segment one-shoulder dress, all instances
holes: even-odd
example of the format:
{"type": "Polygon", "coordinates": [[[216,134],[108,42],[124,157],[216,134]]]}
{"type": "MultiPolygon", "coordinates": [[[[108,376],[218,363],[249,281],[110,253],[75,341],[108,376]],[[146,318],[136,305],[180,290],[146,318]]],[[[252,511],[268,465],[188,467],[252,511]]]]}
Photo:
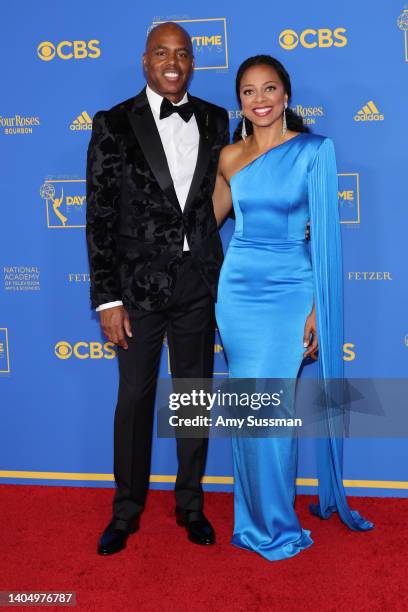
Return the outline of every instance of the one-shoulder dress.
{"type": "MultiPolygon", "coordinates": [[[[220,275],[216,308],[217,322],[229,366],[229,376],[235,378],[275,378],[296,379],[303,359],[303,338],[305,321],[315,301],[319,342],[319,372],[322,379],[342,377],[342,280],[337,175],[334,147],[331,139],[307,133],[300,133],[256,158],[233,175],[230,180],[236,223],[220,275]],[[308,220],[312,223],[310,246],[304,235],[308,220]]],[[[234,508],[235,520],[232,544],[257,552],[269,560],[277,560],[293,556],[313,543],[308,530],[302,529],[294,508],[297,462],[297,438],[293,435],[282,437],[232,437],[234,476],[234,508]]],[[[328,436],[321,441],[318,457],[320,503],[310,509],[315,514],[327,519],[335,510],[352,530],[369,530],[373,525],[348,507],[341,476],[342,442],[330,437],[330,405],[327,414],[328,436]]]]}

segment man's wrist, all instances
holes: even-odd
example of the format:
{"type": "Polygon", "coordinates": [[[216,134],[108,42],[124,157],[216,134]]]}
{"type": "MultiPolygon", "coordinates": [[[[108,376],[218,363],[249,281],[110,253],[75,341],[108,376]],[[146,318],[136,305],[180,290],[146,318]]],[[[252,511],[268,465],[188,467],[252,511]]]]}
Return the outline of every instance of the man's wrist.
{"type": "Polygon", "coordinates": [[[96,312],[100,312],[100,311],[115,307],[119,306],[123,306],[123,302],[119,300],[115,301],[102,304],[95,308],[96,312]]]}

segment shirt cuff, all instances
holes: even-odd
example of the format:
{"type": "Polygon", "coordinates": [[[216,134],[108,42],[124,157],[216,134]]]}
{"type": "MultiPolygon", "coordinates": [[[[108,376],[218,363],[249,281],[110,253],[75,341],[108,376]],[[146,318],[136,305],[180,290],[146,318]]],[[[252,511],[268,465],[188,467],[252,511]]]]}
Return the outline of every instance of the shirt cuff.
{"type": "Polygon", "coordinates": [[[112,302],[106,303],[98,306],[95,310],[98,312],[106,309],[118,306],[122,306],[124,302],[120,301],[114,301],[112,302]]]}

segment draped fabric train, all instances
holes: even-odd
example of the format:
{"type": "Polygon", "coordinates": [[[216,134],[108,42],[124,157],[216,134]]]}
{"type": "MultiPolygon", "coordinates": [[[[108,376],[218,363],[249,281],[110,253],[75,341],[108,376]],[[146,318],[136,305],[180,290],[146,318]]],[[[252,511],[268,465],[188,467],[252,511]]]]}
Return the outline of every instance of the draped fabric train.
{"type": "MultiPolygon", "coordinates": [[[[300,134],[261,155],[230,178],[236,223],[220,276],[216,309],[217,322],[228,361],[230,378],[277,378],[296,379],[303,357],[303,334],[305,322],[315,300],[319,338],[319,375],[323,380],[342,377],[342,311],[339,305],[342,299],[341,255],[338,211],[336,166],[333,145],[329,139],[310,134],[300,134]],[[311,220],[311,250],[305,238],[305,226],[311,220]]],[[[265,438],[233,437],[234,493],[235,522],[232,544],[255,551],[271,561],[293,556],[313,543],[309,531],[301,528],[294,507],[297,460],[297,440],[293,435],[265,438]]],[[[327,394],[325,408],[325,434],[318,442],[319,505],[311,507],[312,512],[327,519],[334,510],[351,529],[369,530],[373,525],[349,509],[342,482],[342,440],[335,436],[330,402],[327,394]]]]}

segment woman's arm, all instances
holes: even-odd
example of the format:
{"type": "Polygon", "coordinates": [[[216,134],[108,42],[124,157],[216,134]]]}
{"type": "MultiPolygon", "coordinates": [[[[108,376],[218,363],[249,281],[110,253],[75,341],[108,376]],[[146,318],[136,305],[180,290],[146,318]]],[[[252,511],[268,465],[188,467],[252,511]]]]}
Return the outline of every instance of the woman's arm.
{"type": "Polygon", "coordinates": [[[315,353],[318,348],[318,340],[316,320],[316,311],[314,303],[312,309],[305,322],[304,335],[304,339],[303,337],[305,351],[303,355],[304,358],[315,353]]]}
{"type": "Polygon", "coordinates": [[[231,210],[232,206],[232,199],[231,190],[229,184],[225,178],[223,170],[225,165],[225,148],[221,152],[218,166],[216,180],[213,196],[213,201],[214,211],[218,227],[220,226],[226,218],[231,210]]]}

